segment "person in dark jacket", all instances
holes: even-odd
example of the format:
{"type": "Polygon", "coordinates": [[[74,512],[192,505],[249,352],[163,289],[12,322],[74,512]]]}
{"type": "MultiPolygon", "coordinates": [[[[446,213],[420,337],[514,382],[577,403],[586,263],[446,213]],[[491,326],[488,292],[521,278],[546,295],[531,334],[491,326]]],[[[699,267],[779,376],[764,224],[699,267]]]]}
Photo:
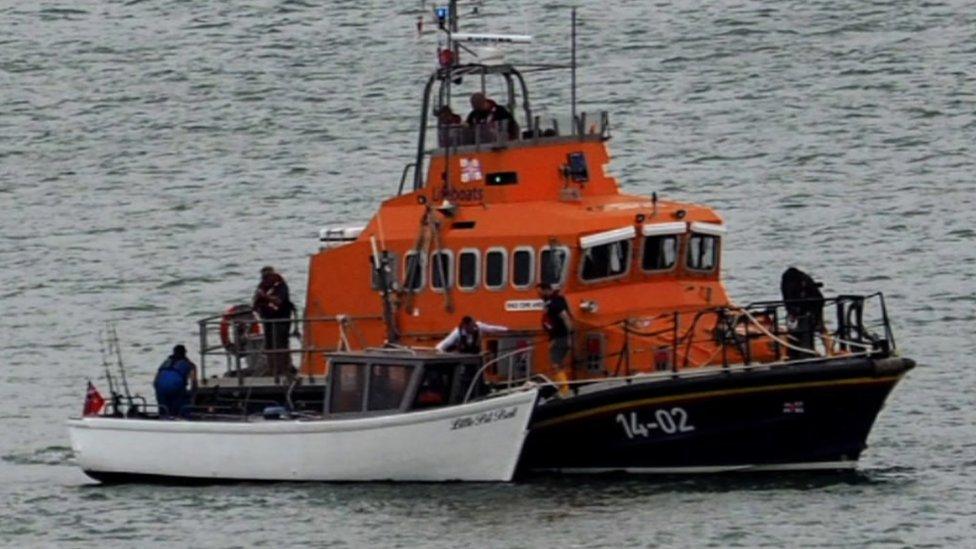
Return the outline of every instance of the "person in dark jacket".
{"type": "Polygon", "coordinates": [[[790,331],[790,338],[797,349],[789,348],[789,356],[794,359],[809,358],[814,355],[815,334],[820,333],[824,334],[825,340],[825,345],[830,346],[829,337],[825,330],[823,315],[825,300],[819,288],[823,285],[816,281],[808,274],[794,267],[789,267],[783,274],[781,280],[781,291],[787,314],[787,324],[790,331]]]}
{"type": "Polygon", "coordinates": [[[184,407],[190,404],[191,391],[195,391],[197,386],[196,366],[186,357],[186,347],[180,344],[174,347],[172,353],[161,365],[158,370],[153,383],[160,416],[165,417],[182,416],[185,412],[184,407]],[[189,382],[190,391],[186,388],[189,382]]]}
{"type": "Polygon", "coordinates": [[[262,320],[268,363],[272,376],[291,375],[293,371],[289,349],[289,341],[292,315],[296,309],[290,299],[288,286],[283,277],[270,266],[265,266],[260,271],[261,279],[254,296],[252,306],[262,320]]]}
{"type": "Polygon", "coordinates": [[[470,96],[472,111],[467,115],[466,123],[470,126],[476,128],[487,127],[493,131],[504,125],[510,139],[518,139],[519,127],[510,111],[492,100],[486,97],[484,93],[476,92],[470,96]]]}

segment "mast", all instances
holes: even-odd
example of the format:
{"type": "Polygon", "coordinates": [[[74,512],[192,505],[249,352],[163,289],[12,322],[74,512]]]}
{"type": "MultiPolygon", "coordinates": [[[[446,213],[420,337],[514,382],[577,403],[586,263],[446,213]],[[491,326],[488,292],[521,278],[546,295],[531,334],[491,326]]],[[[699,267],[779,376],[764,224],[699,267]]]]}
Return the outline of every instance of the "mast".
{"type": "Polygon", "coordinates": [[[572,122],[575,127],[577,114],[576,105],[576,69],[577,65],[576,54],[576,24],[577,26],[576,6],[571,9],[571,108],[572,122]]]}

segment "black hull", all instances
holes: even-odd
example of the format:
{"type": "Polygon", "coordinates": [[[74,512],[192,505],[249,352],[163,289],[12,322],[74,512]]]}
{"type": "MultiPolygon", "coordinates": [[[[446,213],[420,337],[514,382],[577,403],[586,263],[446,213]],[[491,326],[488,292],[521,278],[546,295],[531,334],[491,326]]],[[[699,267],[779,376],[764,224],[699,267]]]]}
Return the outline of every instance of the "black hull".
{"type": "Polygon", "coordinates": [[[521,474],[540,472],[581,473],[633,472],[637,473],[718,472],[732,470],[841,469],[853,467],[866,446],[867,436],[890,391],[914,362],[897,358],[876,360],[859,358],[829,360],[757,370],[710,374],[693,377],[637,382],[546,402],[535,413],[520,465],[521,474]]]}

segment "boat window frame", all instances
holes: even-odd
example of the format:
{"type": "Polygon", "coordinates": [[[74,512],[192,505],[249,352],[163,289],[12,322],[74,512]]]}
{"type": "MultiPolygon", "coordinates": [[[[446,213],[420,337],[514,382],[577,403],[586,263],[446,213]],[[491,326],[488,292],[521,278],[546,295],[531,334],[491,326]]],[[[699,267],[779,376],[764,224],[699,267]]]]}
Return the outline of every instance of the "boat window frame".
{"type": "Polygon", "coordinates": [[[371,364],[354,360],[347,360],[329,364],[329,375],[327,383],[326,397],[324,405],[324,410],[327,415],[363,415],[366,411],[368,396],[369,373],[368,370],[371,364]],[[332,408],[335,398],[334,392],[336,387],[335,381],[342,366],[354,366],[359,368],[359,375],[362,385],[362,393],[359,399],[359,410],[334,411],[332,408]]]}
{"type": "Polygon", "coordinates": [[[432,251],[428,254],[429,282],[430,289],[434,292],[439,293],[443,293],[454,288],[454,268],[453,264],[455,256],[452,250],[444,248],[444,249],[432,251]],[[446,285],[441,287],[434,287],[434,256],[438,254],[446,254],[447,259],[444,263],[447,267],[448,272],[442,278],[446,285]]]}
{"type": "Polygon", "coordinates": [[[455,270],[456,281],[455,286],[459,291],[470,292],[477,291],[481,284],[481,271],[482,267],[481,250],[477,248],[469,247],[459,249],[456,258],[457,263],[455,270]],[[461,257],[467,254],[474,255],[475,259],[474,270],[474,284],[471,286],[462,286],[461,281],[461,257]]]}
{"type": "Polygon", "coordinates": [[[634,258],[634,237],[629,237],[598,244],[593,246],[581,247],[580,258],[578,262],[578,278],[581,283],[590,285],[595,284],[622,279],[629,276],[634,258]],[[629,245],[624,270],[620,273],[605,277],[588,279],[583,276],[585,265],[585,261],[587,250],[601,246],[617,243],[618,242],[627,242],[629,245]]]}
{"type": "Polygon", "coordinates": [[[486,249],[484,254],[482,283],[487,290],[494,291],[504,291],[508,286],[508,282],[509,256],[507,248],[500,246],[494,246],[486,249]],[[502,258],[501,273],[502,280],[499,284],[494,286],[488,284],[488,255],[494,252],[499,252],[502,258]]]}
{"type": "Polygon", "coordinates": [[[411,386],[410,398],[405,400],[405,406],[404,411],[409,412],[427,410],[441,408],[456,404],[460,374],[460,362],[438,362],[436,363],[426,363],[417,369],[416,378],[411,386]],[[438,369],[450,370],[450,383],[443,387],[444,392],[443,395],[444,399],[442,403],[430,406],[418,406],[418,400],[421,394],[422,385],[429,371],[434,371],[438,369]]]}
{"type": "Polygon", "coordinates": [[[659,274],[672,272],[676,270],[681,262],[681,258],[685,233],[673,233],[671,234],[655,234],[643,237],[639,259],[640,269],[643,273],[650,274],[659,274]],[[650,240],[659,238],[673,238],[675,243],[674,256],[674,261],[670,266],[665,268],[651,269],[644,267],[644,260],[647,246],[650,240]]]}
{"type": "Polygon", "coordinates": [[[536,270],[535,250],[532,246],[526,245],[521,245],[513,248],[511,253],[510,270],[510,283],[512,288],[523,291],[530,289],[535,285],[536,270]],[[529,260],[528,272],[529,274],[527,283],[523,285],[517,285],[515,282],[516,254],[519,252],[527,252],[529,260]]]}
{"type": "Polygon", "coordinates": [[[406,405],[411,399],[408,399],[415,382],[416,373],[419,367],[415,364],[389,362],[365,362],[366,366],[364,400],[361,415],[380,415],[403,412],[406,405]],[[370,409],[370,398],[372,395],[372,373],[374,367],[399,368],[407,368],[407,376],[403,390],[400,395],[398,405],[394,408],[388,408],[373,410],[370,409]]]}
{"type": "Polygon", "coordinates": [[[572,249],[568,246],[561,243],[556,245],[545,245],[537,250],[538,255],[536,279],[539,283],[543,283],[543,264],[542,257],[543,251],[552,250],[559,250],[565,253],[566,258],[561,270],[558,281],[552,286],[557,289],[562,289],[566,286],[568,279],[573,256],[572,249]]]}
{"type": "Polygon", "coordinates": [[[414,250],[411,250],[404,253],[403,256],[401,287],[406,291],[413,293],[418,293],[424,289],[426,282],[426,254],[421,254],[414,250]],[[408,274],[407,270],[410,263],[409,258],[412,256],[418,256],[420,259],[419,274],[420,272],[420,281],[414,283],[413,287],[408,287],[408,274]]]}
{"type": "Polygon", "coordinates": [[[689,272],[701,274],[706,274],[716,272],[720,263],[720,254],[722,237],[717,234],[712,234],[701,232],[692,231],[687,235],[683,261],[685,267],[689,272]],[[692,240],[695,238],[713,239],[715,243],[713,251],[713,265],[707,268],[693,267],[690,262],[692,250],[692,240]]]}

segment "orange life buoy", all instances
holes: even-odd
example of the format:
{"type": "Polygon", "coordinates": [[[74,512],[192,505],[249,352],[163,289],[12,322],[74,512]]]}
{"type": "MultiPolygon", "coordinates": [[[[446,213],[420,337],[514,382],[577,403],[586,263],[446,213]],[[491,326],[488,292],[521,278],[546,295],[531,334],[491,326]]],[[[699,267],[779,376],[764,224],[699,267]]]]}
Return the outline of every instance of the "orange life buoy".
{"type": "Polygon", "coordinates": [[[243,351],[246,337],[261,336],[263,332],[261,325],[252,308],[247,305],[234,305],[227,309],[221,319],[219,327],[219,332],[222,345],[229,352],[237,354],[243,351]]]}

